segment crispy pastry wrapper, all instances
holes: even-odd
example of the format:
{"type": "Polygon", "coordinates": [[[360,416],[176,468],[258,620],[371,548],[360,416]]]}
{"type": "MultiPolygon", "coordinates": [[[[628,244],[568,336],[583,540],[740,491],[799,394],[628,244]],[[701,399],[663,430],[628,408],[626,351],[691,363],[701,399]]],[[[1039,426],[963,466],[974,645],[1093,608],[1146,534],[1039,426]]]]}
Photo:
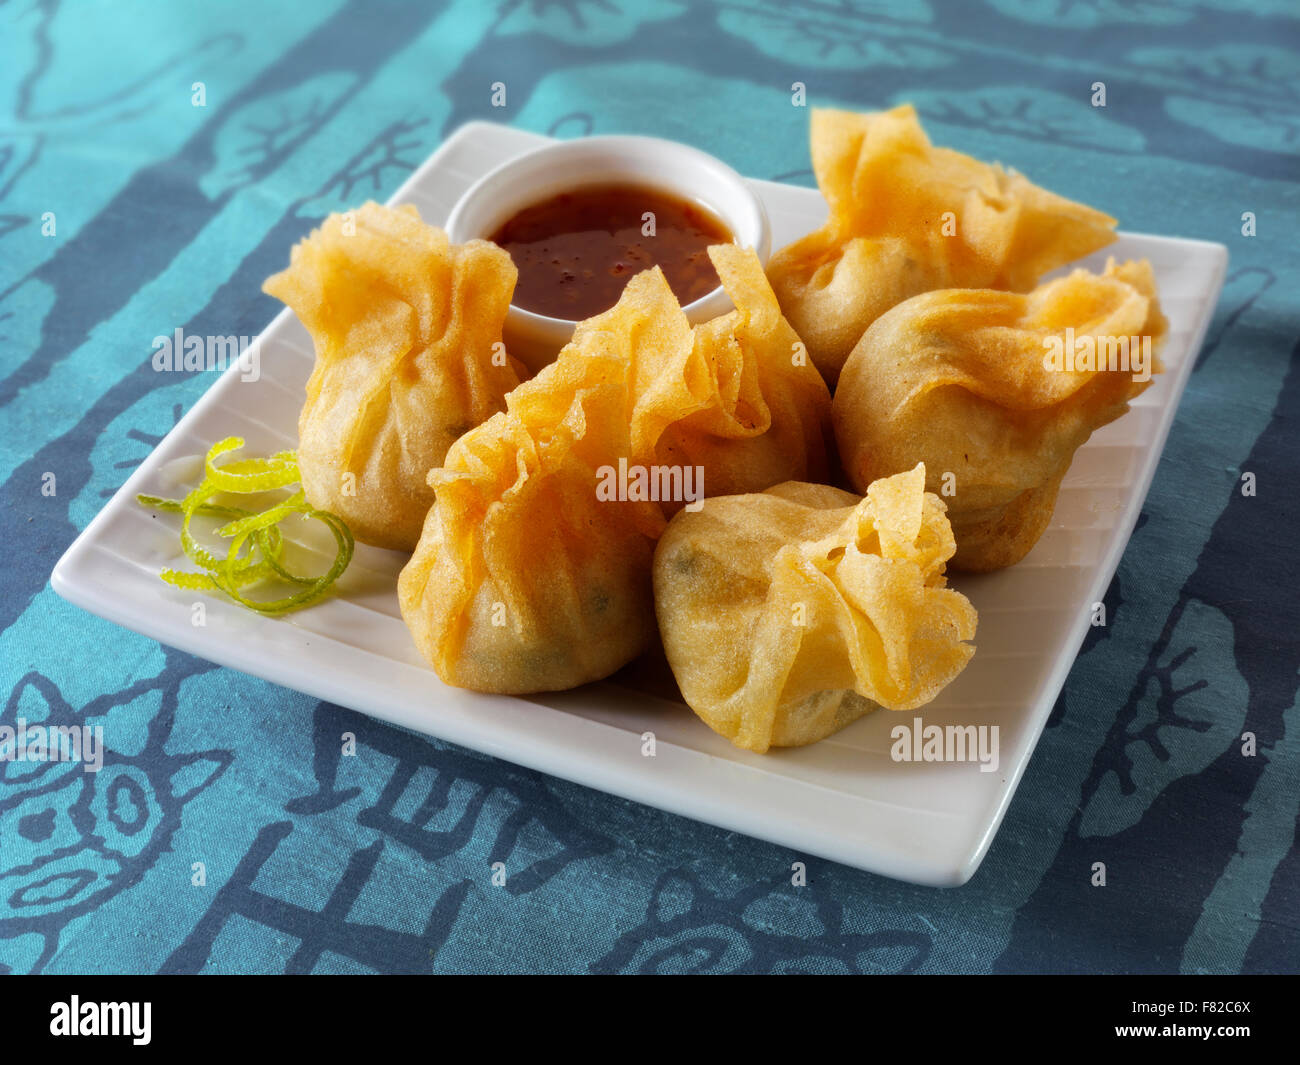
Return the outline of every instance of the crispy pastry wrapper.
{"type": "Polygon", "coordinates": [[[725,245],[709,251],[738,310],[692,329],[658,268],[632,278],[615,308],[582,323],[555,361],[507,397],[508,410],[459,439],[428,480],[437,495],[418,545],[398,584],[402,613],[418,645],[446,683],[485,691],[523,693],[568,688],[612,674],[646,648],[655,633],[650,568],[654,542],[685,499],[601,498],[596,486],[623,459],[629,467],[702,466],[704,493],[737,486],[754,491],[783,480],[827,475],[830,395],[811,362],[797,360],[795,335],[783,318],[754,253],[725,245]]]}
{"type": "Polygon", "coordinates": [[[870,324],[889,308],[918,293],[940,288],[992,288],[1027,292],[1045,273],[1113,242],[1115,219],[1038,187],[1019,174],[930,143],[911,105],[865,114],[815,108],[811,120],[811,149],[814,172],[830,211],[827,225],[777,252],[767,270],[783,310],[832,388],[848,355],[870,324]]]}
{"type": "MultiPolygon", "coordinates": [[[[631,447],[638,463],[703,466],[705,490],[710,495],[755,491],[789,479],[828,479],[834,445],[829,427],[830,395],[793,328],[787,322],[754,252],[729,244],[710,247],[709,255],[736,309],[691,329],[661,275],[654,271],[656,298],[661,314],[674,321],[674,341],[654,349],[643,345],[628,372],[631,401],[631,447]]],[[[665,508],[671,516],[681,505],[670,501],[665,508]]]]}
{"type": "Polygon", "coordinates": [[[299,420],[298,461],[308,502],[344,518],[359,541],[409,551],[416,545],[433,496],[426,477],[460,435],[504,408],[504,396],[521,381],[522,365],[503,355],[502,328],[518,273],[507,252],[483,240],[452,246],[443,230],[422,223],[414,205],[390,208],[369,202],[348,215],[334,214],[293,249],[290,267],[266,280],[263,290],[291,306],[312,337],[317,358],[299,420]]]}
{"type": "Polygon", "coordinates": [[[1078,447],[1098,428],[1121,416],[1149,383],[1118,355],[1112,371],[1108,349],[1121,338],[1150,338],[1150,373],[1161,372],[1158,354],[1168,328],[1159,306],[1153,272],[1147,261],[1110,262],[1100,275],[1080,269],[1024,295],[990,290],[938,290],[913,297],[886,313],[867,331],[844,367],[834,402],[835,427],[844,469],[851,483],[858,488],[922,462],[928,472],[927,489],[944,494],[957,545],[953,568],[987,571],[1016,563],[1030,550],[1050,521],[1059,485],[1078,447]],[[1099,355],[1092,368],[1049,367],[1045,361],[1058,342],[1063,351],[1072,335],[1077,352],[1089,343],[1099,355]]]}
{"type": "Polygon", "coordinates": [[[864,499],[828,486],[791,483],[761,493],[712,498],[699,511],[678,513],[660,540],[654,558],[655,605],[664,649],[685,700],[705,723],[739,747],[761,753],[772,747],[800,746],[820,740],[878,707],[909,711],[929,702],[962,670],[972,655],[977,614],[965,596],[947,587],[943,567],[955,548],[943,501],[924,491],[926,471],[921,467],[871,484],[864,499]]]}

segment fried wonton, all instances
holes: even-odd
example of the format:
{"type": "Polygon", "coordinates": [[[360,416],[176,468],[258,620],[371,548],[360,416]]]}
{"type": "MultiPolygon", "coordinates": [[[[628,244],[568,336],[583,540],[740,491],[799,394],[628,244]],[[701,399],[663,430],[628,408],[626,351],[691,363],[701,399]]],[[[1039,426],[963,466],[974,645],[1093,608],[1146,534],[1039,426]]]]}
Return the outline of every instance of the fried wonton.
{"type": "Polygon", "coordinates": [[[923,462],[928,472],[927,488],[944,494],[957,545],[953,568],[988,571],[1016,563],[1033,547],[1050,520],[1058,489],[1076,451],[1096,429],[1122,415],[1160,369],[1157,353],[1167,331],[1150,265],[1144,260],[1116,265],[1112,259],[1101,276],[1081,269],[1023,295],[989,290],[939,290],[915,296],[880,317],[865,334],[844,366],[833,405],[841,459],[849,479],[857,488],[923,462]]]}
{"type": "Polygon", "coordinates": [[[653,607],[647,577],[655,540],[665,524],[662,512],[653,501],[598,500],[595,490],[599,469],[628,434],[622,391],[617,384],[594,386],[575,395],[557,425],[531,426],[511,414],[499,414],[457,441],[449,453],[446,466],[430,475],[437,495],[415,553],[400,574],[398,589],[402,614],[418,647],[447,684],[481,691],[519,694],[568,688],[609,675],[644,650],[653,635],[653,607]]]}
{"type": "Polygon", "coordinates": [[[797,338],[781,316],[754,253],[722,245],[709,251],[738,310],[692,329],[659,268],[633,277],[615,308],[581,323],[555,362],[508,395],[508,410],[459,439],[429,480],[436,496],[414,555],[399,579],[403,617],[422,651],[446,683],[485,691],[524,693],[568,688],[609,675],[640,653],[654,637],[649,560],[669,515],[721,486],[757,490],[783,479],[826,475],[830,396],[812,364],[798,359],[797,338]]]}
{"type": "Polygon", "coordinates": [[[892,306],[918,293],[941,288],[993,288],[1026,292],[1045,273],[1113,242],[1115,219],[1036,186],[1021,175],[930,144],[911,105],[865,115],[829,109],[814,109],[811,120],[811,154],[817,182],[829,206],[829,220],[822,228],[776,252],[767,271],[783,309],[832,389],[849,353],[870,324],[892,306]]]}
{"type": "Polygon", "coordinates": [[[864,499],[825,485],[785,484],[762,493],[710,498],[699,512],[682,512],[673,519],[656,548],[653,577],[656,611],[666,654],[685,701],[707,725],[739,747],[761,753],[772,747],[800,746],[821,740],[877,707],[907,711],[928,703],[962,670],[972,655],[977,613],[966,598],[947,587],[943,567],[955,548],[943,501],[924,491],[926,471],[921,467],[872,484],[864,499]]]}
{"type": "MultiPolygon", "coordinates": [[[[634,369],[631,445],[638,462],[703,467],[705,495],[752,492],[789,479],[817,481],[829,478],[833,439],[829,428],[830,395],[793,327],[786,321],[755,253],[732,244],[710,246],[709,255],[736,309],[697,326],[676,345],[646,354],[634,369]]],[[[666,313],[684,323],[683,312],[670,310],[661,292],[666,313]]],[[[665,509],[671,514],[680,507],[671,500],[665,509]]]]}
{"type": "Polygon", "coordinates": [[[504,396],[520,382],[523,366],[505,355],[501,332],[518,272],[506,251],[482,240],[452,246],[443,230],[423,223],[415,206],[388,208],[371,202],[346,215],[333,215],[293,249],[290,267],[266,280],[263,290],[290,305],[313,338],[316,361],[299,421],[298,461],[308,502],[344,518],[359,541],[407,551],[415,546],[433,496],[426,477],[460,435],[504,408],[504,396]]]}

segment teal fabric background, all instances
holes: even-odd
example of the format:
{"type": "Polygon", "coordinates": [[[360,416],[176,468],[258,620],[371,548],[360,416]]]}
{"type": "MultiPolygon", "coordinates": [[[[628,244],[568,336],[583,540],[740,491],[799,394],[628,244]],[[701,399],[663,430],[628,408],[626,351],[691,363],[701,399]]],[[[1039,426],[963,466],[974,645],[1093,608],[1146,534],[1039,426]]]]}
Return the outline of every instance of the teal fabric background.
{"type": "Polygon", "coordinates": [[[1293,971],[1300,967],[1300,620],[1296,562],[1300,304],[1300,11],[1294,1],[934,0],[916,4],[650,0],[405,3],[350,0],[115,3],[14,0],[0,5],[0,525],[7,554],[0,572],[0,723],[112,723],[109,761],[99,775],[52,763],[0,762],[0,972],[702,971],[706,972],[1293,971]],[[458,124],[480,117],[558,136],[640,131],[699,145],[750,175],[810,185],[806,110],[790,106],[792,82],[806,82],[810,103],[869,109],[915,101],[935,142],[1014,165],[1048,187],[1110,211],[1129,230],[1220,240],[1232,253],[1228,283],[1136,532],[1107,598],[1109,626],[1092,631],[985,864],[964,889],[940,891],[899,884],[668,815],[408,733],[164,648],[70,607],[46,583],[58,555],[213,378],[151,372],[151,339],[161,333],[256,334],[278,309],[259,286],[322,215],[366,198],[385,199],[458,124]],[[792,861],[808,861],[808,886],[791,886],[792,861]],[[357,757],[339,757],[341,732],[357,734],[357,757]],[[507,107],[489,105],[493,81],[507,83],[507,107]],[[1107,863],[1108,886],[1090,885],[1094,861],[1107,863]],[[1093,82],[1106,82],[1107,106],[1090,106],[1093,82]],[[506,862],[507,886],[492,886],[492,862],[506,862]],[[1257,235],[1243,236],[1243,212],[1255,213],[1257,235]]]}

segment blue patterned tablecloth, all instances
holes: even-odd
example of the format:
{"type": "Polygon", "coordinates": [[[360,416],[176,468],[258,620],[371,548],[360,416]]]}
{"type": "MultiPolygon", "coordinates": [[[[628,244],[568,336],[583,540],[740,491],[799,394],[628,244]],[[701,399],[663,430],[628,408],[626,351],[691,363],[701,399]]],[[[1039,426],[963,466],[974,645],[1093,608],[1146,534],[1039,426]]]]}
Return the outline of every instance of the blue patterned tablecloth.
{"type": "Polygon", "coordinates": [[[1300,384],[1300,9],[1293,0],[932,0],[915,4],[748,0],[535,0],[102,3],[16,0],[0,5],[0,531],[0,723],[105,724],[110,750],[98,775],[50,762],[0,762],[0,972],[209,971],[1293,971],[1300,967],[1300,602],[1297,575],[1300,384]],[[1116,214],[1126,229],[1226,242],[1232,256],[1227,286],[1138,527],[1107,597],[1109,625],[1092,631],[985,864],[965,888],[936,891],[885,880],[633,804],[418,736],[162,647],[64,604],[46,583],[58,555],[213,378],[151,371],[152,338],[165,333],[255,335],[278,308],[258,290],[298,237],[330,210],[388,194],[460,123],[482,117],[560,136],[637,131],[697,144],[750,175],[810,185],[806,110],[790,104],[796,80],[814,103],[868,110],[913,100],[935,142],[1014,165],[1047,186],[1116,214]],[[808,886],[791,885],[794,860],[808,861],[808,886]],[[355,732],[356,757],[341,757],[338,736],[355,732]],[[492,862],[506,862],[507,885],[492,885],[492,862]],[[1107,886],[1092,886],[1092,863],[1106,863],[1107,886]],[[506,107],[491,106],[496,81],[507,87],[506,107]]]}

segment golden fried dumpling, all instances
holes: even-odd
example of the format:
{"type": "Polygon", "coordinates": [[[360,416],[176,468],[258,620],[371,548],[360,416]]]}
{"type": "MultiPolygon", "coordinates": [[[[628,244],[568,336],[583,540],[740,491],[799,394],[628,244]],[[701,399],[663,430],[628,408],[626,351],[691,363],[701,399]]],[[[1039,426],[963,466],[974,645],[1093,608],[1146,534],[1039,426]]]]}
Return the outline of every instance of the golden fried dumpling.
{"type": "Polygon", "coordinates": [[[569,688],[611,674],[642,651],[653,636],[653,605],[647,577],[655,539],[665,524],[660,508],[653,502],[598,499],[593,487],[611,441],[626,440],[627,424],[619,386],[595,386],[576,395],[561,422],[543,430],[501,413],[457,441],[449,453],[446,466],[430,475],[437,494],[419,544],[399,578],[399,603],[417,646],[447,684],[481,691],[520,694],[569,688]]]}
{"type": "Polygon", "coordinates": [[[419,647],[446,683],[490,692],[523,693],[568,688],[609,675],[640,653],[654,637],[650,566],[654,543],[671,514],[721,486],[766,487],[777,480],[826,474],[830,395],[812,365],[798,359],[797,340],[781,316],[754,253],[723,246],[709,251],[738,309],[693,330],[659,268],[634,276],[615,308],[578,324],[573,339],[551,364],[508,396],[508,410],[459,439],[430,479],[436,496],[418,545],[398,584],[402,614],[419,647]],[[678,493],[649,490],[671,484],[676,470],[678,493]]]}
{"type": "MultiPolygon", "coordinates": [[[[676,345],[644,353],[639,365],[633,367],[631,445],[637,462],[703,467],[705,495],[718,495],[756,491],[789,479],[816,481],[829,478],[829,455],[834,447],[830,427],[830,394],[797,335],[783,316],[756,254],[732,244],[710,246],[709,255],[735,310],[698,325],[676,345]]],[[[671,315],[684,324],[686,316],[678,310],[671,315]]],[[[666,509],[673,514],[679,506],[671,502],[666,509]]]]}
{"type": "Polygon", "coordinates": [[[924,462],[929,490],[944,495],[957,544],[953,568],[988,571],[1016,563],[1031,549],[1049,522],[1060,484],[1078,447],[1098,428],[1120,416],[1160,369],[1157,353],[1167,330],[1149,263],[1109,263],[1101,276],[1081,269],[1023,295],[989,290],[938,290],[913,297],[881,316],[862,338],[845,365],[834,400],[835,429],[845,473],[856,488],[924,462]]]}
{"type": "Polygon", "coordinates": [[[785,484],[761,493],[707,499],[699,512],[679,512],[660,539],[654,558],[655,607],[666,655],[685,701],[707,725],[739,747],[762,753],[774,746],[800,746],[823,739],[878,706],[907,711],[928,703],[962,670],[972,655],[977,616],[968,599],[946,586],[943,567],[955,547],[942,500],[924,491],[925,468],[872,483],[864,499],[825,485],[785,484]]]}
{"type": "Polygon", "coordinates": [[[1038,187],[1018,174],[930,144],[911,105],[865,114],[815,108],[811,118],[811,156],[818,184],[830,208],[826,225],[775,253],[767,269],[782,308],[832,389],[847,356],[872,321],[895,304],[924,291],[943,288],[993,288],[1026,292],[1045,273],[1113,242],[1115,219],[1038,187]]]}
{"type": "Polygon", "coordinates": [[[443,230],[423,223],[415,206],[388,208],[371,202],[346,215],[334,214],[293,249],[290,267],[266,280],[263,290],[290,305],[313,338],[316,361],[299,421],[298,464],[309,503],[344,518],[359,541],[408,551],[415,546],[433,495],[426,481],[429,470],[441,464],[453,440],[504,407],[504,396],[519,383],[523,367],[505,354],[500,335],[518,273],[507,252],[480,240],[452,246],[443,230]]]}
{"type": "Polygon", "coordinates": [[[414,554],[399,576],[399,604],[414,641],[445,683],[481,691],[519,694],[568,688],[609,675],[643,651],[653,635],[653,609],[648,572],[654,544],[666,521],[657,501],[597,497],[602,472],[630,453],[628,368],[642,364],[643,353],[682,343],[681,322],[663,313],[662,276],[646,272],[630,281],[616,307],[581,324],[555,361],[510,395],[508,409],[460,438],[429,479],[436,496],[414,554]]]}

